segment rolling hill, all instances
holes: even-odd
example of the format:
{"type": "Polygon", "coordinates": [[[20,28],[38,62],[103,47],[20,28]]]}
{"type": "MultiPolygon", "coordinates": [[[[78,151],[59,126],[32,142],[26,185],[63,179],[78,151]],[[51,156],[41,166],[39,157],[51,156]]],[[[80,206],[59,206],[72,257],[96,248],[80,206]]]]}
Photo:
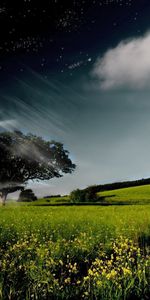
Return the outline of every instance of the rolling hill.
{"type": "Polygon", "coordinates": [[[150,185],[144,185],[140,186],[124,188],[113,190],[101,192],[98,193],[102,202],[106,202],[110,204],[123,204],[150,204],[150,185]]]}

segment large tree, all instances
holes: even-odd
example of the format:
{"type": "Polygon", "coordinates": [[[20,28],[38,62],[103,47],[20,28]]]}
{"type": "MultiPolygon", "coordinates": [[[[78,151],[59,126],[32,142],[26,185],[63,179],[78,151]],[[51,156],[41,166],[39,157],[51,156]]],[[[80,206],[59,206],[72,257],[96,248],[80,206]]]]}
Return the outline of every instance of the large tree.
{"type": "Polygon", "coordinates": [[[55,141],[46,141],[41,137],[31,134],[26,134],[26,135],[19,131],[12,132],[4,132],[0,133],[0,193],[2,204],[5,204],[8,192],[9,194],[18,190],[23,190],[25,185],[30,180],[48,180],[55,177],[62,177],[64,173],[71,173],[75,168],[75,163],[74,165],[69,157],[69,152],[64,149],[63,144],[55,141]]]}

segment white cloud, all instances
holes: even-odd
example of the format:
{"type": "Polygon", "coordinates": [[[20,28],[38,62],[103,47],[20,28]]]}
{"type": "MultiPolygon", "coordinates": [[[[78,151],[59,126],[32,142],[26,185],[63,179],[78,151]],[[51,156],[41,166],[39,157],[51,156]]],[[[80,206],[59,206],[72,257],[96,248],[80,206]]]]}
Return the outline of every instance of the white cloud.
{"type": "Polygon", "coordinates": [[[12,130],[17,129],[18,125],[16,120],[12,119],[10,119],[6,120],[0,121],[0,128],[2,128],[6,130],[12,130]]]}
{"type": "Polygon", "coordinates": [[[125,87],[136,89],[141,89],[150,86],[150,32],[143,37],[139,38],[134,38],[130,40],[121,42],[114,48],[107,51],[102,57],[98,59],[95,65],[92,74],[98,79],[100,83],[100,87],[105,90],[110,89],[115,89],[125,87]]]}

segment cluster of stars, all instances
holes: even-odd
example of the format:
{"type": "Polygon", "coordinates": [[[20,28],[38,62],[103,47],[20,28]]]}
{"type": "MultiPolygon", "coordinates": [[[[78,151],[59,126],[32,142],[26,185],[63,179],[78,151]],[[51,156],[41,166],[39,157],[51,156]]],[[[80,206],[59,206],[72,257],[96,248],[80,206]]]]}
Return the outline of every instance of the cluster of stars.
{"type": "Polygon", "coordinates": [[[93,4],[95,4],[99,3],[99,6],[105,6],[109,5],[114,4],[121,6],[131,6],[132,4],[132,0],[102,0],[104,1],[93,0],[93,4]]]}
{"type": "Polygon", "coordinates": [[[90,56],[88,59],[76,62],[68,66],[68,69],[72,70],[77,68],[84,64],[85,66],[88,62],[89,64],[92,60],[92,59],[90,56]]]}
{"type": "MultiPolygon", "coordinates": [[[[56,27],[60,30],[64,30],[65,28],[65,31],[69,32],[73,31],[78,30],[78,28],[82,25],[83,21],[82,17],[81,19],[78,13],[74,10],[67,9],[64,13],[59,19],[57,22],[56,27]]],[[[84,12],[82,11],[81,11],[82,13],[84,12]]]]}
{"type": "MultiPolygon", "coordinates": [[[[8,7],[4,1],[0,8],[1,20],[1,28],[4,28],[0,46],[0,52],[3,61],[3,56],[10,57],[14,55],[22,58],[22,53],[26,61],[32,65],[32,61],[29,57],[33,56],[33,67],[43,74],[50,70],[56,70],[61,73],[68,72],[71,76],[79,68],[87,66],[94,60],[93,51],[93,45],[98,44],[103,45],[103,36],[107,36],[110,31],[119,35],[124,25],[132,23],[137,32],[138,24],[141,13],[137,4],[137,9],[127,8],[136,2],[133,0],[83,0],[79,1],[75,0],[63,2],[62,0],[47,0],[40,5],[33,5],[33,0],[23,0],[18,8],[12,7],[8,7]]],[[[23,73],[24,68],[16,66],[16,69],[23,73]]],[[[4,66],[0,66],[0,70],[5,70],[4,66]]],[[[1,65],[4,63],[1,60],[1,65]]]]}
{"type": "Polygon", "coordinates": [[[34,52],[38,52],[39,48],[42,48],[43,46],[43,44],[41,38],[37,37],[32,37],[28,36],[26,39],[20,38],[17,42],[13,43],[13,51],[15,51],[19,49],[26,50],[28,53],[31,49],[34,52]]]}
{"type": "Polygon", "coordinates": [[[68,66],[68,69],[72,70],[79,67],[83,64],[83,61],[79,61],[77,62],[72,64],[68,66]]]}
{"type": "Polygon", "coordinates": [[[42,48],[45,41],[44,37],[43,39],[39,37],[31,37],[29,36],[25,38],[20,38],[16,41],[14,40],[12,40],[8,42],[4,42],[4,45],[0,47],[0,51],[3,52],[5,51],[10,53],[13,52],[21,51],[28,52],[37,52],[42,48]]]}
{"type": "Polygon", "coordinates": [[[0,7],[0,14],[5,13],[6,12],[6,8],[4,7],[0,7]]]}

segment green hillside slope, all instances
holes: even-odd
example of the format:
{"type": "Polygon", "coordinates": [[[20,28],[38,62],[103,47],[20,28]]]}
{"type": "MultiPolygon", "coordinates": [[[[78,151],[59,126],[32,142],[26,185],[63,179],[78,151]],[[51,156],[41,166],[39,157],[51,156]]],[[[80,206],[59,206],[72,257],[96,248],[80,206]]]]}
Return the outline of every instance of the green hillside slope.
{"type": "Polygon", "coordinates": [[[144,186],[139,186],[135,187],[125,188],[114,190],[102,192],[98,193],[99,197],[100,195],[101,201],[102,201],[114,204],[150,204],[150,185],[142,185],[144,186]]]}

